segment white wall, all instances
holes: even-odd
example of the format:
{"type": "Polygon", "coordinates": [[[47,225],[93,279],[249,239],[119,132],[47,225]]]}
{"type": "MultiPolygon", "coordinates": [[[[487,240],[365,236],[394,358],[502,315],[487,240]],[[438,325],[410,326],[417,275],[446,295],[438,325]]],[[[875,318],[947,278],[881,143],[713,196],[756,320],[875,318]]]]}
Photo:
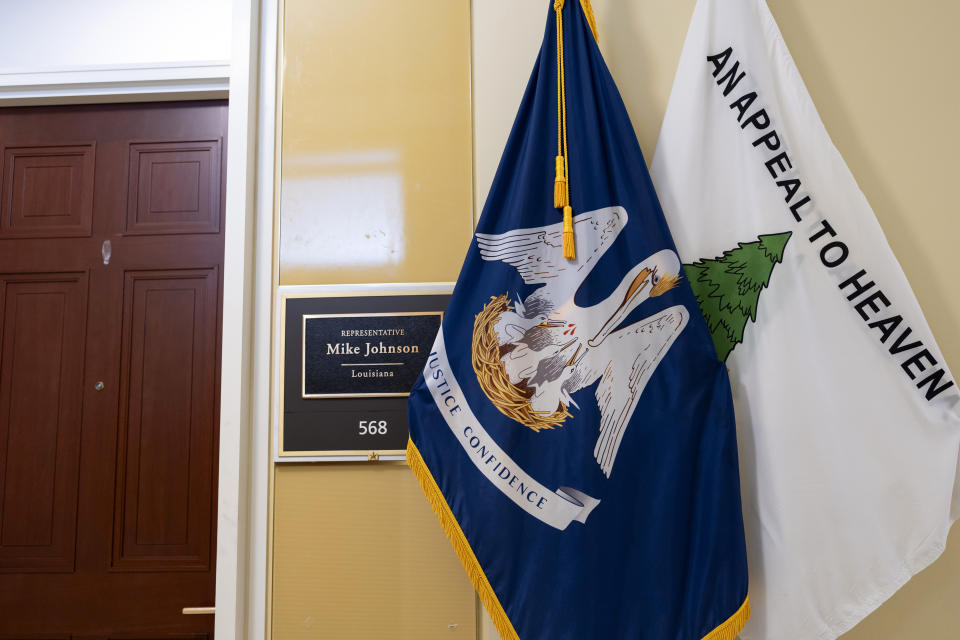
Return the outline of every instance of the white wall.
{"type": "Polygon", "coordinates": [[[0,0],[0,73],[21,73],[89,66],[167,65],[172,63],[226,61],[231,58],[231,0],[0,0]]]}

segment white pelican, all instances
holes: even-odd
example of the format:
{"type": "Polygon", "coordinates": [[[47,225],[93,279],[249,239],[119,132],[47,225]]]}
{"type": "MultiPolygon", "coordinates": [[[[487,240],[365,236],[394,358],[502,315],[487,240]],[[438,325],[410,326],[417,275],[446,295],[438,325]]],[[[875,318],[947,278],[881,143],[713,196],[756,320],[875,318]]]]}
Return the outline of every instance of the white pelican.
{"type": "MultiPolygon", "coordinates": [[[[690,317],[684,305],[673,306],[623,328],[618,328],[627,316],[644,301],[677,286],[681,263],[673,250],[661,250],[631,268],[608,299],[590,307],[578,307],[573,300],[582,283],[628,222],[627,212],[621,207],[610,207],[574,216],[574,224],[577,241],[577,260],[569,261],[562,257],[562,223],[529,229],[520,229],[501,234],[475,234],[483,260],[502,261],[516,268],[527,285],[541,285],[511,310],[504,303],[494,329],[500,344],[499,357],[509,381],[521,392],[537,416],[562,416],[555,424],[526,424],[534,429],[549,428],[563,421],[567,405],[577,406],[570,395],[601,380],[594,394],[602,417],[594,455],[604,474],[609,478],[626,426],[650,377],[690,317]]],[[[497,405],[506,415],[517,418],[497,405]]],[[[496,400],[484,386],[495,405],[496,400]]]]}

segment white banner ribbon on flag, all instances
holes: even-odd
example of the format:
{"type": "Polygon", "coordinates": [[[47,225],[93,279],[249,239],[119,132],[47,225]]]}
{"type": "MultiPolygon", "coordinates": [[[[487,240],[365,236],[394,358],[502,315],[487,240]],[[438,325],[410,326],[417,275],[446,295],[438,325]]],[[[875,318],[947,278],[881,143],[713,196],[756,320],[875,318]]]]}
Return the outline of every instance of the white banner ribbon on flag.
{"type": "Polygon", "coordinates": [[[498,446],[473,413],[453,373],[446,355],[442,329],[438,334],[424,371],[425,380],[439,411],[456,438],[474,464],[487,479],[518,506],[535,518],[559,530],[565,530],[573,520],[584,523],[591,512],[600,501],[570,487],[560,487],[555,492],[544,486],[527,473],[506,453],[498,446]]]}

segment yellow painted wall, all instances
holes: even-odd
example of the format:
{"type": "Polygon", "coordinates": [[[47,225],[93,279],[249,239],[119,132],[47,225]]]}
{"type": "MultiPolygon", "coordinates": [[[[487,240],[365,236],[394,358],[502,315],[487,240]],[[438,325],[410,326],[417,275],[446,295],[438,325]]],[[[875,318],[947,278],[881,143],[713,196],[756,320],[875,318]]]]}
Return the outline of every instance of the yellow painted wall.
{"type": "MultiPolygon", "coordinates": [[[[960,3],[955,0],[767,0],[830,134],[872,205],[890,243],[914,289],[944,355],[955,375],[960,373],[960,298],[957,294],[958,267],[956,245],[960,236],[960,211],[954,191],[960,164],[956,156],[960,143],[960,77],[956,65],[960,55],[960,41],[954,32],[960,21],[960,3]]],[[[592,0],[598,23],[601,49],[620,89],[648,161],[652,155],[695,0],[592,0]]],[[[477,204],[484,199],[542,37],[548,1],[474,0],[474,72],[477,204]]],[[[945,554],[847,635],[843,640],[958,640],[960,631],[960,527],[955,527],[945,554]]],[[[483,638],[497,638],[492,626],[485,622],[483,638]]]]}
{"type": "Polygon", "coordinates": [[[470,85],[470,0],[419,0],[413,3],[378,0],[286,0],[283,28],[285,44],[282,65],[282,156],[279,284],[455,281],[472,229],[472,173],[470,85]]]}
{"type": "MultiPolygon", "coordinates": [[[[473,225],[470,81],[470,0],[422,0],[400,3],[377,0],[286,0],[283,18],[282,120],[278,272],[280,285],[444,281],[455,281],[473,225]]],[[[274,466],[270,624],[273,640],[358,639],[476,639],[477,611],[473,589],[405,462],[352,463],[283,464],[274,466]]]]}
{"type": "Polygon", "coordinates": [[[275,516],[272,611],[274,640],[424,639],[473,640],[477,637],[477,611],[473,591],[436,518],[405,462],[329,463],[277,465],[275,480],[275,516]]]}

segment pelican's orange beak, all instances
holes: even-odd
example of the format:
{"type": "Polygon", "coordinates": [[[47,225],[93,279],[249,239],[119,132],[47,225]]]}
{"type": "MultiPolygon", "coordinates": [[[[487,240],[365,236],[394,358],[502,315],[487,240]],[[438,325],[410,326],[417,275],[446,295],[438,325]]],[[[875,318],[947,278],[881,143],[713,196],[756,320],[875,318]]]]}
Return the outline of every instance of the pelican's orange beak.
{"type": "Polygon", "coordinates": [[[621,322],[626,314],[635,306],[633,302],[651,283],[656,276],[656,266],[652,269],[646,268],[641,270],[630,284],[622,302],[619,306],[611,315],[594,337],[587,341],[590,347],[598,347],[610,332],[621,322]]]}

